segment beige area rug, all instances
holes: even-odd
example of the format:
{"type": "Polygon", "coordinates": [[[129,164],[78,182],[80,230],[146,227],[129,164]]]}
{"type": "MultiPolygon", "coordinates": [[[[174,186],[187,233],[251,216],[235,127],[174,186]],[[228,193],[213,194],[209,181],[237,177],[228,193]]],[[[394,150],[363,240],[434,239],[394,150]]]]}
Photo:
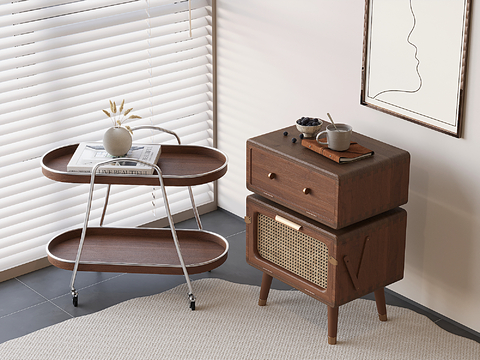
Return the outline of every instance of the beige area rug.
{"type": "Polygon", "coordinates": [[[0,345],[0,359],[174,359],[395,359],[450,359],[480,359],[480,344],[444,331],[423,316],[406,309],[388,306],[388,322],[379,322],[374,302],[360,299],[340,307],[337,345],[327,345],[327,306],[298,291],[271,290],[266,307],[257,306],[259,287],[237,284],[217,279],[202,279],[192,283],[197,300],[197,310],[191,311],[188,307],[185,284],[157,295],[130,300],[96,313],[66,321],[0,345]]]}

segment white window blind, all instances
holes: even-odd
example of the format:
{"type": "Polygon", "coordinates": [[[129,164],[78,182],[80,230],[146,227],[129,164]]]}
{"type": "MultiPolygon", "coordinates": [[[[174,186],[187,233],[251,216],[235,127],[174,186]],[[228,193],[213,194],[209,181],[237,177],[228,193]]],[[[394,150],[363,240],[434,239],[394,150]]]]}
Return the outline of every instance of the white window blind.
{"type": "MultiPolygon", "coordinates": [[[[126,107],[143,118],[128,121],[125,125],[157,125],[176,132],[184,144],[213,145],[213,104],[212,13],[211,0],[174,1],[170,0],[28,0],[16,1],[0,4],[0,272],[45,256],[45,245],[54,236],[68,229],[82,226],[86,207],[88,186],[53,182],[41,174],[40,160],[43,154],[56,147],[82,141],[100,141],[111,122],[101,110],[109,108],[109,99],[118,103],[125,99],[126,107]]],[[[105,226],[137,226],[165,216],[161,191],[146,187],[113,186],[105,220],[105,226]],[[152,203],[152,194],[156,195],[155,208],[152,203]]],[[[168,188],[170,206],[174,214],[190,208],[187,188],[168,188]]],[[[170,135],[141,130],[134,134],[134,142],[156,142],[175,144],[176,140],[170,135]]],[[[96,185],[90,225],[98,226],[106,186],[96,185]]],[[[199,206],[213,201],[213,186],[208,184],[194,187],[195,200],[199,206]]]]}

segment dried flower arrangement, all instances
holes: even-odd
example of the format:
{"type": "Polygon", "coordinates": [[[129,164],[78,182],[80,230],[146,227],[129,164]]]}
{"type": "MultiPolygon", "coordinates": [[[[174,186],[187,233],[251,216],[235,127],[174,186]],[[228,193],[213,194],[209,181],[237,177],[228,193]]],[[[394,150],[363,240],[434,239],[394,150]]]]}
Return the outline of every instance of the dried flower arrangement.
{"type": "Polygon", "coordinates": [[[125,100],[123,100],[119,108],[117,109],[116,103],[110,100],[110,107],[111,113],[105,110],[102,111],[112,120],[114,127],[125,127],[128,131],[132,132],[129,126],[124,126],[123,123],[130,119],[140,119],[141,117],[136,115],[132,115],[128,116],[128,114],[134,109],[132,108],[123,111],[125,102],[125,100]]]}

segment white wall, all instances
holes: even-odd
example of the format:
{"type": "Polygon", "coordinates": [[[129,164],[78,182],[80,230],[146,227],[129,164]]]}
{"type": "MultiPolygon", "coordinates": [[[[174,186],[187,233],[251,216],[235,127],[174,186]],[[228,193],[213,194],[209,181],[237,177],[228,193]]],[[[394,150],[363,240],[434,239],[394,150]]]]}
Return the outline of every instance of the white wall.
{"type": "Polygon", "coordinates": [[[313,116],[325,118],[328,111],[337,121],[351,123],[356,131],[407,150],[411,155],[411,169],[409,202],[405,207],[408,212],[408,231],[405,278],[389,288],[474,330],[480,331],[480,121],[480,68],[480,28],[476,22],[480,17],[480,7],[473,7],[465,116],[464,138],[458,139],[359,105],[360,95],[364,5],[364,0],[304,0],[300,1],[272,0],[217,0],[218,50],[218,147],[227,153],[230,160],[228,174],[219,181],[219,206],[242,217],[245,213],[245,198],[248,193],[245,184],[245,143],[248,138],[291,125],[300,116],[313,116]]]}

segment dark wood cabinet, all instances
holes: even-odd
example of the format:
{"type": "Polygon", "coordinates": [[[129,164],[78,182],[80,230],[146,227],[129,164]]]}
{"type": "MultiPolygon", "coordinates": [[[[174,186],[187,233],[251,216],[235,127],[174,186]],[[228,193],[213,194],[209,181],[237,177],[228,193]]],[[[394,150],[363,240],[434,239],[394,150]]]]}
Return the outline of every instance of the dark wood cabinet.
{"type": "Polygon", "coordinates": [[[294,134],[298,133],[293,126],[247,140],[247,188],[257,194],[247,196],[247,239],[246,256],[247,262],[264,273],[260,293],[259,305],[265,305],[273,276],[328,305],[328,340],[330,344],[336,344],[338,312],[339,306],[374,291],[380,320],[386,320],[386,308],[384,294],[384,287],[403,278],[407,216],[406,211],[398,207],[408,201],[409,156],[408,152],[356,133],[352,139],[375,152],[373,157],[349,164],[338,164],[290,140],[291,136],[283,136],[284,131],[294,134]]]}

